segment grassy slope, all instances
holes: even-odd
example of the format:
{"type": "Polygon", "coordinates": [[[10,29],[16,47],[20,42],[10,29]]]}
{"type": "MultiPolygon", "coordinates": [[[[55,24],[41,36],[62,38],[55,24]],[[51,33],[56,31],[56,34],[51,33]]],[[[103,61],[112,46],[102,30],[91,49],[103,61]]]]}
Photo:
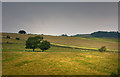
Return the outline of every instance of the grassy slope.
{"type": "MultiPolygon", "coordinates": [[[[106,49],[118,50],[118,39],[109,39],[105,38],[107,39],[101,38],[86,38],[74,37],[70,37],[56,36],[50,36],[47,35],[43,36],[45,40],[47,40],[51,42],[52,43],[64,45],[71,46],[75,46],[89,48],[100,48],[101,46],[105,46],[108,48],[106,49]]],[[[30,36],[34,36],[36,35],[31,35],[17,34],[3,33],[3,37],[8,36],[6,35],[10,35],[13,39],[15,39],[15,37],[19,37],[22,38],[23,41],[21,42],[25,42],[26,39],[30,36]]],[[[5,40],[4,38],[3,42],[5,40]]],[[[13,40],[15,41],[17,40],[15,40],[13,40]]]]}
{"type": "Polygon", "coordinates": [[[56,36],[44,36],[45,39],[50,41],[50,42],[59,44],[73,46],[85,47],[88,48],[86,47],[91,48],[100,48],[101,46],[105,46],[109,49],[116,49],[117,51],[118,47],[118,43],[113,40],[118,40],[116,39],[110,40],[109,42],[105,40],[107,39],[101,39],[103,38],[99,39],[92,39],[86,38],[74,37],[70,37],[56,36]]]}
{"type": "MultiPolygon", "coordinates": [[[[29,35],[11,34],[3,34],[3,36],[9,35],[12,36],[12,39],[9,39],[3,38],[3,50],[2,56],[3,62],[2,66],[3,70],[2,69],[3,75],[65,75],[63,74],[70,75],[86,75],[84,74],[91,75],[110,75],[113,71],[113,73],[117,73],[118,63],[118,54],[116,53],[110,52],[106,52],[102,53],[93,51],[85,51],[78,49],[67,48],[57,47],[52,46],[50,49],[45,52],[28,52],[33,50],[26,49],[25,48],[25,39],[28,39],[26,38],[33,35],[29,35]],[[15,40],[16,36],[17,37],[23,38],[20,40],[15,40]],[[6,41],[10,42],[11,44],[6,44],[6,41]],[[17,44],[12,44],[14,41],[17,44]]],[[[47,39],[49,39],[49,41],[59,40],[59,41],[67,38],[69,37],[64,37],[60,39],[57,38],[59,37],[49,36],[43,36],[47,39]],[[53,40],[52,39],[53,37],[53,40]]],[[[36,51],[41,51],[40,49],[36,49],[36,51]]],[[[74,39],[73,37],[72,40],[74,39]]],[[[79,39],[78,37],[77,39],[79,39]]],[[[70,45],[69,43],[68,45],[70,45]]]]}
{"type": "MultiPolygon", "coordinates": [[[[109,52],[103,53],[91,51],[87,52],[83,51],[82,53],[81,50],[77,49],[64,48],[58,47],[53,47],[45,52],[27,52],[28,50],[25,51],[24,46],[23,44],[3,44],[3,64],[2,69],[3,67],[2,73],[3,71],[3,75],[46,75],[65,75],[63,74],[69,75],[75,74],[73,75],[86,75],[84,74],[91,75],[108,75],[112,73],[112,72],[117,73],[117,66],[118,62],[117,57],[118,59],[117,53],[107,53],[109,52]]],[[[40,51],[38,48],[37,51],[40,51]]]]}

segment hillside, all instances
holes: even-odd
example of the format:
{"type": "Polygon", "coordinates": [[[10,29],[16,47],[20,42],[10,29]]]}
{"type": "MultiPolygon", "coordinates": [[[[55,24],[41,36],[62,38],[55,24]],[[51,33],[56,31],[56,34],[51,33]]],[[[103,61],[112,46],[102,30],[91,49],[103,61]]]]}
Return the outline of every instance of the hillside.
{"type": "MultiPolygon", "coordinates": [[[[56,36],[42,35],[43,36],[45,40],[47,40],[52,43],[54,44],[65,45],[70,46],[74,46],[83,48],[92,49],[90,48],[95,49],[97,49],[101,47],[101,46],[105,46],[108,48],[106,49],[113,50],[117,51],[118,49],[118,39],[114,38],[88,38],[76,37],[72,37],[60,36],[56,36]]],[[[31,36],[32,37],[37,35],[27,34],[23,35],[25,34],[8,33],[3,33],[3,37],[5,37],[8,35],[12,37],[12,39],[10,39],[8,40],[13,41],[16,42],[15,38],[18,37],[22,39],[18,42],[21,43],[25,43],[25,40],[27,40],[27,38],[31,36]]],[[[7,42],[8,39],[4,38],[3,41],[3,42],[7,42]]]]}
{"type": "Polygon", "coordinates": [[[81,34],[71,35],[74,37],[78,37],[91,38],[95,37],[98,38],[120,38],[119,35],[120,37],[120,33],[119,32],[115,32],[113,31],[114,32],[101,31],[96,31],[98,32],[94,32],[90,34],[81,34]]]}
{"type": "Polygon", "coordinates": [[[101,52],[89,50],[83,50],[75,48],[73,48],[73,46],[78,47],[83,45],[84,46],[88,48],[89,47],[98,47],[95,45],[100,45],[95,42],[97,42],[103,45],[104,44],[108,45],[111,49],[116,47],[111,47],[115,45],[116,45],[117,42],[116,39],[108,39],[90,38],[85,38],[73,37],[55,36],[44,35],[43,37],[47,40],[56,45],[57,43],[57,46],[53,46],[53,44],[50,49],[46,50],[45,52],[41,52],[41,50],[36,48],[34,53],[31,49],[25,49],[25,42],[28,37],[32,36],[32,37],[37,35],[20,34],[10,33],[3,33],[2,40],[2,75],[105,75],[118,74],[118,53],[112,52],[101,52]],[[4,38],[8,35],[12,37],[10,39],[4,38]],[[15,38],[19,36],[20,40],[16,40],[15,38]],[[67,45],[67,47],[63,47],[63,45],[67,45]],[[92,45],[94,44],[95,46],[92,45]]]}

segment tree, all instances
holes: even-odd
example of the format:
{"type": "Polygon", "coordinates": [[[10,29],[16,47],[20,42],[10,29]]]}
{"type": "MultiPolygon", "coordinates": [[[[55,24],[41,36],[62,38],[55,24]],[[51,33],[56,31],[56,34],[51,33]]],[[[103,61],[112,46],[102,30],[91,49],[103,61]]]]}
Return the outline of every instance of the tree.
{"type": "Polygon", "coordinates": [[[34,36],[36,37],[29,37],[26,42],[26,48],[31,49],[33,49],[34,52],[35,48],[37,48],[39,43],[40,43],[41,40],[43,40],[43,37],[39,36],[34,36]]]}
{"type": "Polygon", "coordinates": [[[21,29],[18,33],[22,34],[26,34],[26,31],[22,30],[21,29]]]}
{"type": "Polygon", "coordinates": [[[42,51],[43,53],[44,51],[45,50],[46,50],[50,48],[50,42],[49,42],[45,40],[46,41],[43,41],[38,45],[39,47],[42,51]]]}
{"type": "Polygon", "coordinates": [[[106,51],[106,47],[104,46],[103,46],[99,49],[97,49],[101,52],[105,52],[106,51]]]}

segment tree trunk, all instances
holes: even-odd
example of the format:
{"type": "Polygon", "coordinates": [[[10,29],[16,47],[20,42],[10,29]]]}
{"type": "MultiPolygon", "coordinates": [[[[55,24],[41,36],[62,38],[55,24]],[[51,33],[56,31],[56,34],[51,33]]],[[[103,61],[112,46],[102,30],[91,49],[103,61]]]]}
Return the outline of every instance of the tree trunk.
{"type": "Polygon", "coordinates": [[[41,51],[44,52],[44,50],[41,51]]]}
{"type": "Polygon", "coordinates": [[[33,52],[35,50],[33,47],[33,52]]]}

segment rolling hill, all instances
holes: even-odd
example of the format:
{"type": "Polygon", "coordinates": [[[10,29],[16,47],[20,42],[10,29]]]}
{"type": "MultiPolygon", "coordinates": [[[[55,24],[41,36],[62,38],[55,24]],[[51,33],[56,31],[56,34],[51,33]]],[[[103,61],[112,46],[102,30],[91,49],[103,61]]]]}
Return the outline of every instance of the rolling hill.
{"type": "Polygon", "coordinates": [[[52,45],[50,49],[46,50],[45,52],[41,52],[41,50],[40,49],[36,49],[34,53],[31,49],[25,49],[25,42],[27,38],[31,36],[32,37],[37,35],[30,34],[26,34],[8,33],[2,33],[2,42],[2,75],[105,75],[118,74],[118,53],[112,52],[102,52],[94,51],[90,49],[90,48],[98,48],[104,45],[111,50],[117,50],[118,40],[114,38],[115,39],[91,38],[72,37],[59,36],[55,36],[43,35],[44,39],[50,41],[52,45]],[[89,49],[91,50],[88,50],[79,49],[79,47],[84,47],[84,49],[89,49]],[[8,39],[6,38],[6,36],[10,36],[12,38],[8,39]],[[20,40],[16,40],[16,36],[20,38],[20,40]]]}
{"type": "MultiPolygon", "coordinates": [[[[73,47],[71,46],[76,47],[74,46],[81,48],[93,49],[97,49],[101,47],[102,46],[106,46],[108,50],[117,51],[118,49],[118,39],[116,38],[90,38],[76,37],[72,37],[60,36],[56,36],[44,35],[40,35],[43,36],[44,39],[49,41],[49,42],[53,44],[58,45],[58,44],[62,46],[62,45],[65,46],[69,46],[73,47]]],[[[32,37],[37,35],[35,35],[29,34],[31,35],[27,34],[23,34],[9,33],[3,33],[3,37],[4,37],[8,36],[7,35],[11,36],[12,39],[8,39],[11,41],[15,41],[13,42],[17,41],[14,39],[17,37],[21,38],[21,42],[20,40],[19,43],[25,43],[25,40],[27,40],[27,38],[31,36],[32,37]]],[[[3,41],[3,42],[7,42],[6,39],[7,38],[4,38],[3,41]]]]}

